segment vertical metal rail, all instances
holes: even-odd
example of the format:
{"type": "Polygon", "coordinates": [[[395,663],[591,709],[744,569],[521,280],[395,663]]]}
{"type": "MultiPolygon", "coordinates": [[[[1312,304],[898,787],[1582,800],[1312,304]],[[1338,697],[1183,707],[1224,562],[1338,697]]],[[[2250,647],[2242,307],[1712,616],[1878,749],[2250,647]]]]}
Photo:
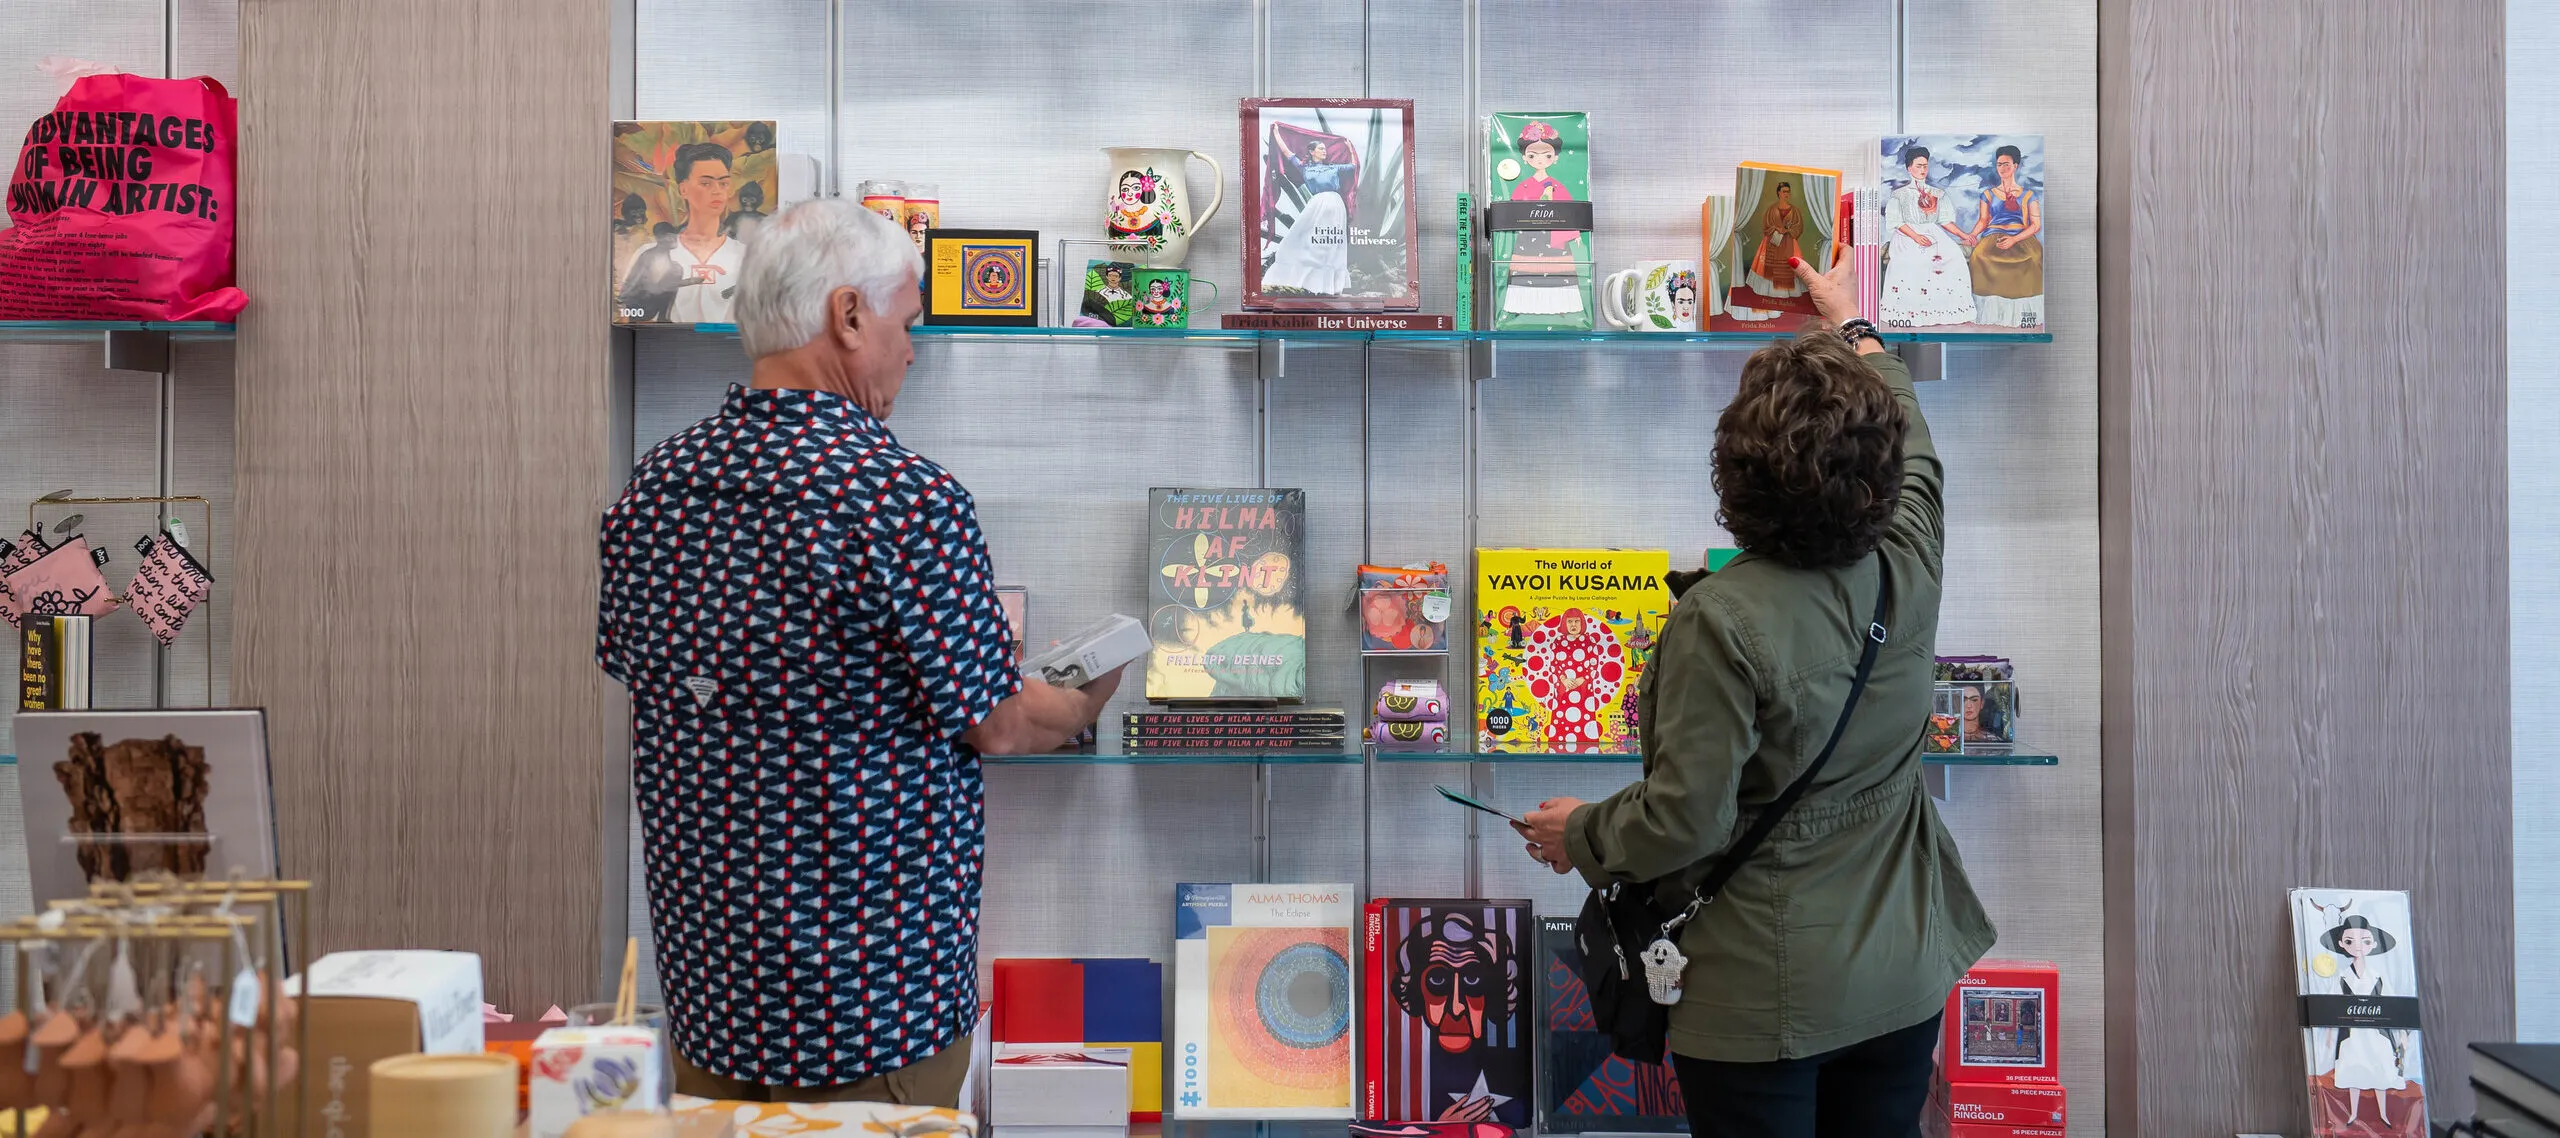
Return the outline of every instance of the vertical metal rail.
{"type": "Polygon", "coordinates": [[[837,197],[842,195],[842,134],[841,107],[845,77],[843,0],[828,0],[826,21],[828,88],[825,123],[827,151],[822,162],[822,196],[837,197]]]}
{"type": "Polygon", "coordinates": [[[1270,41],[1270,0],[1255,0],[1254,19],[1253,87],[1256,97],[1267,97],[1271,96],[1270,41]]]}
{"type": "MultiPolygon", "coordinates": [[[[1251,826],[1254,882],[1269,882],[1272,870],[1270,817],[1271,773],[1268,763],[1257,761],[1253,767],[1251,826]]],[[[1256,424],[1255,465],[1256,486],[1267,489],[1271,483],[1270,386],[1273,377],[1268,355],[1257,349],[1255,377],[1256,424]]]]}
{"type": "Polygon", "coordinates": [[[1363,98],[1372,97],[1372,48],[1371,44],[1372,14],[1371,0],[1361,0],[1361,15],[1362,46],[1361,55],[1361,94],[1363,98]]]}
{"type": "MultiPolygon", "coordinates": [[[[155,456],[156,471],[154,495],[165,499],[174,496],[174,474],[176,348],[174,342],[166,347],[159,376],[155,431],[157,446],[155,456]]],[[[180,0],[163,0],[163,78],[177,78],[180,34],[180,0]]],[[[153,707],[162,709],[171,705],[171,649],[155,644],[152,659],[153,707]]],[[[165,531],[175,508],[165,501],[155,511],[154,531],[165,531]]],[[[211,704],[211,664],[208,660],[207,705],[211,704]]],[[[211,638],[211,623],[208,618],[204,635],[211,638]]],[[[212,551],[203,551],[209,561],[212,551]]]]}
{"type": "MultiPolygon", "coordinates": [[[[1267,489],[1270,484],[1270,388],[1274,372],[1285,369],[1286,341],[1255,344],[1256,460],[1256,485],[1267,489]]],[[[1272,876],[1270,809],[1271,799],[1271,771],[1268,763],[1256,762],[1253,766],[1250,822],[1254,882],[1269,882],[1272,876]]],[[[1270,0],[1256,0],[1254,8],[1254,89],[1257,95],[1268,96],[1270,89],[1270,0]]],[[[1262,1123],[1255,1124],[1256,1135],[1263,1133],[1262,1123]]]]}
{"type": "MultiPolygon", "coordinates": [[[[1360,420],[1361,462],[1362,564],[1374,562],[1374,469],[1372,442],[1373,405],[1372,360],[1374,341],[1361,342],[1361,411],[1360,420]]],[[[1360,893],[1365,900],[1373,889],[1375,786],[1379,772],[1377,752],[1367,739],[1360,740],[1361,768],[1361,833],[1360,893]]],[[[1354,703],[1345,719],[1346,725],[1356,719],[1362,694],[1368,690],[1375,674],[1366,666],[1371,658],[1362,653],[1362,686],[1354,692],[1354,703]]]]}
{"type": "MultiPolygon", "coordinates": [[[[1361,473],[1362,495],[1362,563],[1374,562],[1374,484],[1372,436],[1373,406],[1373,339],[1361,341],[1361,473]]],[[[1375,785],[1380,772],[1376,751],[1365,738],[1361,742],[1361,834],[1360,893],[1364,899],[1372,894],[1374,877],[1375,807],[1375,785]]],[[[1361,0],[1361,96],[1371,98],[1373,73],[1372,8],[1370,0],[1361,0]]],[[[1374,679],[1364,652],[1361,689],[1354,692],[1353,716],[1374,679]]]]}
{"type": "MultiPolygon", "coordinates": [[[[1892,10],[1894,127],[1897,134],[1909,133],[1909,0],[1892,0],[1892,10]]],[[[1946,345],[1938,344],[1897,344],[1897,353],[1909,363],[1916,374],[1934,371],[1937,379],[1944,375],[1946,345]],[[1925,361],[1934,361],[1935,368],[1928,367],[1925,361]]],[[[1923,764],[1924,789],[1935,799],[1944,802],[1950,798],[1949,767],[1939,764],[1923,764]]]]}
{"type": "MultiPolygon", "coordinates": [[[[1479,542],[1478,384],[1492,373],[1493,344],[1471,345],[1464,358],[1461,380],[1464,391],[1463,465],[1463,541],[1470,608],[1481,602],[1474,594],[1476,552],[1479,542]]],[[[1485,184],[1484,150],[1476,136],[1482,113],[1481,68],[1482,19],[1481,0],[1468,0],[1464,7],[1463,72],[1468,190],[1473,191],[1485,184]]],[[[1482,896],[1484,863],[1478,811],[1464,811],[1463,896],[1482,896]]],[[[1468,712],[1463,746],[1471,753],[1477,746],[1473,648],[1471,637],[1463,702],[1468,712]]],[[[1466,763],[1466,781],[1470,795],[1483,799],[1490,772],[1481,762],[1466,763]]],[[[1450,678],[1459,680],[1454,668],[1450,678]]]]}
{"type": "Polygon", "coordinates": [[[1892,0],[1892,8],[1894,123],[1896,133],[1907,133],[1908,124],[1909,0],[1892,0]]]}
{"type": "MultiPolygon", "coordinates": [[[[1464,544],[1470,568],[1470,607],[1483,603],[1472,591],[1480,575],[1473,571],[1479,543],[1480,412],[1479,387],[1486,379],[1477,373],[1477,353],[1468,353],[1468,373],[1462,377],[1465,390],[1465,425],[1462,448],[1465,467],[1465,505],[1464,544]]],[[[1464,896],[1475,897],[1483,895],[1483,854],[1479,812],[1470,810],[1465,813],[1464,896]]],[[[1466,780],[1469,794],[1483,801],[1490,792],[1491,770],[1481,761],[1466,763],[1466,780]]],[[[1477,746],[1473,648],[1471,644],[1466,685],[1469,715],[1465,745],[1471,753],[1477,746]]],[[[1483,358],[1491,360],[1491,344],[1483,358]]]]}

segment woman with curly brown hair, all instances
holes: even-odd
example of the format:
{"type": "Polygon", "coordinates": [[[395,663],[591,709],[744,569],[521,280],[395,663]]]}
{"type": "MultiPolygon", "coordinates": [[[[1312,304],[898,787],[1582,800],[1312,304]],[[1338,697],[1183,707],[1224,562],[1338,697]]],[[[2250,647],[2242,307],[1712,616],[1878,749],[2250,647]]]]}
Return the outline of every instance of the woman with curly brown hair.
{"type": "Polygon", "coordinates": [[[1931,705],[1942,566],[1941,469],[1907,371],[1858,316],[1845,262],[1826,277],[1797,269],[1828,326],[1754,353],[1717,428],[1712,464],[1720,518],[1743,554],[1682,592],[1638,696],[1644,778],[1603,801],[1551,800],[1527,816],[1528,852],[1560,873],[1577,869],[1598,889],[1615,882],[1646,883],[1660,912],[1693,914],[1676,932],[1681,988],[1669,1015],[1669,1044],[1697,1138],[1898,1138],[1915,1134],[1929,1090],[1940,1012],[1950,990],[1995,938],[1921,781],[1922,734],[1931,705]],[[1709,904],[1698,905],[1702,873],[1740,843],[1740,863],[1709,904]],[[1754,848],[1744,836],[1775,803],[1783,816],[1754,848]],[[1802,777],[1801,798],[1781,800],[1802,777]]]}

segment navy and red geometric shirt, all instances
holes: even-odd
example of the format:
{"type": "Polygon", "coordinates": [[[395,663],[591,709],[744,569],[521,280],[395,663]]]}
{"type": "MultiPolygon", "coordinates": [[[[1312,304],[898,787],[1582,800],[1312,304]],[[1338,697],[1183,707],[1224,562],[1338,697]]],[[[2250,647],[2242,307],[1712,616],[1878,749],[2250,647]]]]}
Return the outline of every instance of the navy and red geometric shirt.
{"type": "Polygon", "coordinates": [[[984,817],[979,759],[960,737],[1021,686],[971,495],[940,467],[901,446],[883,423],[852,401],[826,392],[732,388],[721,411],[654,447],[603,520],[597,659],[632,695],[634,775],[657,960],[678,1050],[699,1069],[736,1079],[798,1087],[850,1083],[913,1063],[957,1041],[973,1024],[984,817]]]}

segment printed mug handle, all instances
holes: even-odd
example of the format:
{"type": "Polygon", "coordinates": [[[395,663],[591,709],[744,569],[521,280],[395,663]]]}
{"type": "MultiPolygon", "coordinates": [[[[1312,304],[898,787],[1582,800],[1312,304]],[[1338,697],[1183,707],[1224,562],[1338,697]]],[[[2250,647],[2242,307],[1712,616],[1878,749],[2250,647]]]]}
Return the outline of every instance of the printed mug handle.
{"type": "Polygon", "coordinates": [[[1631,330],[1638,325],[1633,314],[1627,310],[1621,283],[1633,284],[1638,282],[1637,270],[1629,269],[1609,274],[1603,281],[1600,298],[1600,305],[1604,319],[1613,326],[1631,330]]]}
{"type": "Polygon", "coordinates": [[[1213,171],[1213,197],[1207,209],[1194,219],[1192,225],[1195,233],[1217,214],[1223,202],[1224,182],[1222,169],[1217,161],[1206,154],[1195,150],[1189,152],[1191,156],[1211,166],[1213,171]]]}

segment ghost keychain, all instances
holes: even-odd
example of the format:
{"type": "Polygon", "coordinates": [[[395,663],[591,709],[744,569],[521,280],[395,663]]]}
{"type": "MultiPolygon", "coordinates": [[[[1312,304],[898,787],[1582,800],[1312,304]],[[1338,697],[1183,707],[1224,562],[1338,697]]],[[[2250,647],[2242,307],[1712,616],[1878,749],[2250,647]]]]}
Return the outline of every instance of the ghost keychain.
{"type": "Polygon", "coordinates": [[[1688,960],[1675,945],[1667,933],[1655,939],[1638,957],[1644,966],[1649,997],[1657,1004],[1668,1006],[1679,1004],[1683,993],[1682,977],[1688,960]]]}
{"type": "Polygon", "coordinates": [[[1681,929],[1712,899],[1701,892],[1680,912],[1664,923],[1659,934],[1638,957],[1645,969],[1648,994],[1655,1003],[1667,1006],[1679,1004],[1683,993],[1683,974],[1689,959],[1677,948],[1676,939],[1681,929]]]}

